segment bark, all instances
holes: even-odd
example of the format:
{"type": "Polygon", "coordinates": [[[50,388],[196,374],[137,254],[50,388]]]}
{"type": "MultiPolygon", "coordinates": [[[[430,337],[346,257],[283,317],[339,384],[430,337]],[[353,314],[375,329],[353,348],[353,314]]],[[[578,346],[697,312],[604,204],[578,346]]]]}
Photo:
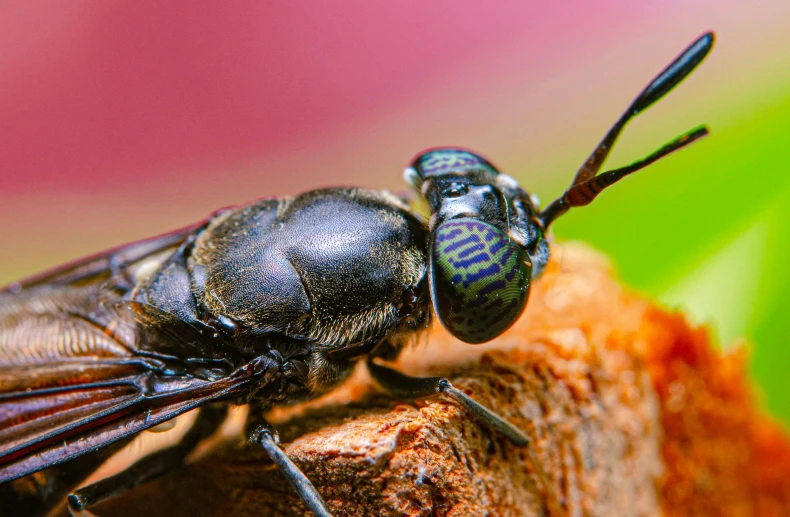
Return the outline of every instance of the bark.
{"type": "MultiPolygon", "coordinates": [[[[515,327],[493,343],[474,347],[453,340],[438,327],[404,355],[398,366],[406,373],[446,375],[457,386],[525,431],[533,441],[529,449],[520,449],[470,420],[461,407],[439,396],[415,402],[401,402],[381,395],[362,368],[340,389],[312,403],[273,412],[271,418],[278,426],[287,452],[319,489],[335,516],[392,515],[490,516],[563,515],[790,515],[790,446],[786,434],[758,412],[744,372],[745,353],[721,354],[710,345],[705,329],[692,329],[679,314],[669,313],[624,290],[611,276],[608,266],[598,255],[572,247],[562,247],[544,277],[535,284],[528,310],[515,327]],[[532,454],[551,480],[551,488],[539,482],[532,454]]],[[[204,456],[175,473],[96,507],[96,515],[199,516],[305,515],[303,506],[265,455],[255,448],[239,445],[235,443],[204,456]]]]}

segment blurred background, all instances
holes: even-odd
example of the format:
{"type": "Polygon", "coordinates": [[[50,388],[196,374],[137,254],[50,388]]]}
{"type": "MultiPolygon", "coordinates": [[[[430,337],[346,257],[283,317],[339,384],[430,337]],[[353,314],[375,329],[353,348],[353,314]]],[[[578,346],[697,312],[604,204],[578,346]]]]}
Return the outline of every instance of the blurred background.
{"type": "Polygon", "coordinates": [[[556,240],[582,240],[607,254],[628,286],[687,311],[695,322],[709,324],[724,348],[745,338],[752,351],[752,371],[766,409],[790,424],[790,342],[790,267],[790,103],[790,1],[770,0],[750,4],[739,0],[598,1],[585,3],[436,1],[432,2],[224,2],[10,1],[0,7],[0,285],[103,248],[167,231],[201,219],[218,207],[330,185],[358,185],[402,191],[401,171],[415,153],[434,145],[462,145],[481,151],[546,202],[559,195],[597,142],[642,87],[684,47],[706,29],[717,30],[715,51],[692,77],[629,126],[607,165],[612,168],[632,162],[693,126],[709,123],[712,136],[621,183],[590,206],[572,211],[555,226],[556,240]]]}

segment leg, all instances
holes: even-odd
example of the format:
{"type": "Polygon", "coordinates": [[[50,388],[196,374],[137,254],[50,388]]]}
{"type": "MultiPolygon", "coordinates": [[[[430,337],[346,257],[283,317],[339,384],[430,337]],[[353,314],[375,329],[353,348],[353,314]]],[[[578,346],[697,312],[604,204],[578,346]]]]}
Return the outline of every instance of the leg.
{"type": "Polygon", "coordinates": [[[68,496],[69,507],[73,511],[81,511],[102,501],[115,496],[162,475],[181,465],[190,452],[204,439],[212,435],[221,425],[227,415],[227,409],[223,407],[216,407],[208,406],[201,409],[193,425],[177,444],[149,455],[136,462],[124,471],[77,490],[68,496]]]}
{"type": "Polygon", "coordinates": [[[332,517],[324,500],[310,481],[290,459],[279,445],[279,437],[276,431],[258,412],[252,409],[247,423],[249,442],[260,445],[267,453],[300,497],[307,508],[317,517],[332,517]]]}
{"type": "Polygon", "coordinates": [[[446,378],[438,377],[428,377],[424,378],[407,376],[393,369],[376,364],[373,360],[369,359],[366,364],[372,376],[381,387],[394,396],[409,399],[419,398],[441,393],[447,395],[467,410],[475,419],[498,432],[507,438],[516,446],[523,447],[529,445],[529,439],[525,434],[510,423],[478,403],[461,391],[454,387],[446,378]]]}
{"type": "Polygon", "coordinates": [[[112,455],[128,444],[129,440],[123,440],[115,443],[67,462],[15,481],[0,485],[0,517],[10,517],[24,515],[31,517],[39,517],[50,514],[55,507],[59,506],[74,487],[76,481],[84,480],[112,455]]]}
{"type": "MultiPolygon", "coordinates": [[[[529,447],[530,439],[521,431],[504,419],[483,406],[461,391],[454,387],[445,377],[411,377],[390,368],[376,364],[372,358],[368,358],[367,367],[375,381],[390,394],[407,399],[421,398],[436,394],[444,394],[451,398],[468,411],[475,420],[493,429],[507,438],[515,445],[521,447],[529,447]]],[[[553,501],[559,501],[550,481],[541,464],[530,447],[528,453],[531,462],[543,486],[553,501]]]]}

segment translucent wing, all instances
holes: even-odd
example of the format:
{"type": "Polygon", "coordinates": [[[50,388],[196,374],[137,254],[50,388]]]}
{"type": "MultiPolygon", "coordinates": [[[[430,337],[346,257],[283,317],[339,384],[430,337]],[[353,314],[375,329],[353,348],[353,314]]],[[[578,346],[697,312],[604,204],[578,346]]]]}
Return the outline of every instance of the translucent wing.
{"type": "Polygon", "coordinates": [[[133,280],[137,270],[154,267],[196,235],[205,222],[169,234],[124,246],[76,262],[11,286],[0,292],[0,484],[76,457],[132,435],[207,402],[239,395],[250,381],[249,366],[207,380],[165,364],[154,354],[137,350],[139,327],[127,298],[128,290],[121,287],[125,277],[133,280]]]}
{"type": "Polygon", "coordinates": [[[53,269],[11,285],[5,289],[15,291],[19,289],[45,285],[72,285],[106,279],[146,259],[179,246],[192,236],[207,224],[208,220],[173,231],[169,233],[131,243],[92,255],[53,269]]]}
{"type": "Polygon", "coordinates": [[[155,371],[143,363],[98,362],[75,362],[58,365],[39,365],[26,371],[4,368],[0,376],[0,484],[76,457],[142,431],[208,402],[240,396],[252,380],[252,367],[245,367],[222,379],[209,381],[185,375],[175,375],[155,371]],[[65,386],[55,385],[64,380],[73,382],[65,386]]]}

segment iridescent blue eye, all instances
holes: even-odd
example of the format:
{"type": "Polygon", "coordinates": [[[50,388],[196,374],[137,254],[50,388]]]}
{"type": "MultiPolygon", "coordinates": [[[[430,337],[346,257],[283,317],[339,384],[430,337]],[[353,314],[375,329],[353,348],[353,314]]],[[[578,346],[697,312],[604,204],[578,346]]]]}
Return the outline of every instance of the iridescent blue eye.
{"type": "Polygon", "coordinates": [[[449,148],[435,148],[422,153],[412,160],[411,167],[420,181],[433,177],[449,174],[462,174],[474,171],[487,171],[494,175],[500,174],[495,166],[482,157],[465,149],[449,148]]]}
{"type": "Polygon", "coordinates": [[[510,327],[522,313],[528,300],[532,267],[526,252],[499,229],[476,219],[460,218],[444,222],[433,232],[430,259],[430,275],[431,295],[437,316],[448,331],[459,339],[468,343],[481,343],[494,339],[510,327]]]}

